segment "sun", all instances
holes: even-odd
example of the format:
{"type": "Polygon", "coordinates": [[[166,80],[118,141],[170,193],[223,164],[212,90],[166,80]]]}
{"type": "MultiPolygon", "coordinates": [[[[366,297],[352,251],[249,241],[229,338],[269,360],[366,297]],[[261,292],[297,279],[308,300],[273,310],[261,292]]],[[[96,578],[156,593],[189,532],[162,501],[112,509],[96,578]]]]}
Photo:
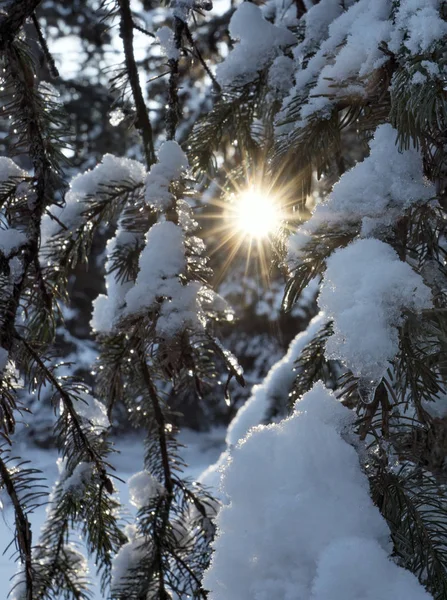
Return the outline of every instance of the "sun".
{"type": "Polygon", "coordinates": [[[275,197],[254,187],[251,187],[237,194],[231,207],[231,217],[234,221],[234,227],[242,234],[252,239],[260,240],[267,237],[277,231],[282,221],[281,208],[275,197]]]}

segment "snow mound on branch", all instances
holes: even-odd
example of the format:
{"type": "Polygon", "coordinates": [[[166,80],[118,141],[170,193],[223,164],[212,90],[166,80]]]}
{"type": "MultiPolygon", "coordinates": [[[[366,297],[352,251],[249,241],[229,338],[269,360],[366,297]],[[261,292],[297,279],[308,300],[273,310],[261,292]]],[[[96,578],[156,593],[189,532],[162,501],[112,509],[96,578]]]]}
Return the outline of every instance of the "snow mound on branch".
{"type": "Polygon", "coordinates": [[[176,46],[174,34],[173,30],[167,26],[163,26],[156,31],[156,36],[161,46],[163,52],[169,60],[178,60],[180,55],[180,51],[176,46]]]}
{"type": "Polygon", "coordinates": [[[174,181],[179,179],[188,167],[188,161],[185,154],[177,142],[173,141],[167,141],[162,144],[158,153],[158,162],[152,166],[146,178],[145,187],[145,202],[159,211],[166,211],[174,203],[175,199],[169,188],[174,181]]]}
{"type": "Polygon", "coordinates": [[[313,318],[306,330],[298,334],[290,344],[287,352],[284,357],[271,368],[263,382],[253,387],[251,396],[238,412],[230,424],[227,432],[226,441],[228,445],[233,446],[247,434],[251,428],[260,424],[267,418],[269,409],[272,405],[274,398],[288,396],[295,377],[294,365],[304,348],[327,322],[327,318],[323,312],[313,318]]]}
{"type": "MultiPolygon", "coordinates": [[[[100,163],[91,170],[77,175],[72,179],[69,190],[65,196],[65,207],[54,205],[50,207],[50,211],[71,233],[78,228],[82,221],[82,213],[86,210],[89,197],[94,196],[100,192],[102,188],[108,186],[112,187],[124,183],[143,184],[146,173],[145,167],[138,161],[109,154],[105,154],[100,163]]],[[[46,243],[50,237],[63,231],[59,223],[46,214],[42,222],[42,244],[46,243]]]]}
{"type": "Polygon", "coordinates": [[[90,322],[93,331],[106,334],[112,331],[125,305],[125,297],[127,292],[133,287],[134,283],[131,279],[129,280],[118,279],[116,273],[113,269],[114,259],[114,254],[120,251],[123,247],[135,248],[140,241],[141,236],[132,232],[126,231],[119,223],[116,236],[107,242],[106,252],[108,257],[105,265],[106,273],[106,281],[107,295],[103,294],[98,295],[93,304],[93,311],[92,318],[90,322]]]}
{"type": "Polygon", "coordinates": [[[152,499],[164,494],[165,490],[163,486],[152,474],[145,470],[135,473],[128,481],[130,501],[135,507],[140,508],[147,506],[152,499]]]}
{"type": "Polygon", "coordinates": [[[158,334],[169,339],[185,328],[202,329],[204,316],[200,304],[198,295],[202,285],[196,282],[182,283],[178,277],[186,270],[184,235],[181,227],[169,221],[154,224],[150,229],[146,237],[146,245],[140,256],[139,263],[139,272],[134,287],[127,292],[125,299],[127,305],[124,314],[131,314],[140,312],[146,309],[154,309],[158,310],[157,330],[158,334]]]}
{"type": "Polygon", "coordinates": [[[131,571],[137,567],[145,557],[149,561],[152,543],[149,539],[137,535],[137,528],[133,525],[128,525],[125,529],[125,533],[129,540],[128,542],[121,546],[118,552],[114,557],[112,561],[111,586],[111,591],[119,591],[121,586],[128,584],[129,578],[131,571]]]}
{"type": "Polygon", "coordinates": [[[0,182],[4,182],[11,178],[16,177],[16,178],[20,177],[23,178],[29,175],[14,162],[14,161],[7,157],[0,157],[0,182]]]}
{"type": "Polygon", "coordinates": [[[389,45],[389,49],[393,52],[397,54],[403,45],[412,55],[418,55],[430,51],[433,45],[447,35],[447,24],[441,17],[439,13],[441,5],[440,0],[424,0],[424,3],[419,0],[401,0],[397,9],[395,17],[395,27],[389,45]]]}
{"type": "Polygon", "coordinates": [[[333,106],[337,98],[351,95],[363,96],[365,89],[363,78],[387,62],[388,58],[380,49],[381,45],[389,40],[392,28],[390,17],[391,7],[389,0],[360,0],[336,17],[338,10],[332,2],[327,2],[318,8],[314,7],[309,10],[307,21],[310,31],[306,32],[305,41],[295,49],[294,54],[297,64],[297,71],[295,77],[295,86],[285,100],[277,119],[279,133],[286,133],[291,129],[298,129],[306,125],[311,117],[316,114],[329,117],[333,106]],[[316,52],[306,64],[305,68],[298,67],[309,49],[312,31],[316,31],[318,36],[328,32],[316,52]],[[282,121],[288,121],[288,111],[297,105],[297,100],[301,100],[302,105],[292,124],[283,126],[282,121]],[[320,16],[326,6],[328,12],[324,19],[320,16]],[[335,17],[328,25],[329,16],[335,17]],[[319,11],[316,16],[313,11],[319,11]]]}
{"type": "Polygon", "coordinates": [[[314,233],[325,226],[332,227],[361,224],[361,236],[366,237],[389,227],[413,204],[427,201],[436,195],[434,186],[424,177],[421,153],[413,148],[400,152],[396,144],[397,132],[389,123],[376,128],[374,138],[370,142],[370,155],[344,174],[334,186],[332,192],[324,202],[317,205],[310,219],[300,227],[289,239],[288,263],[292,267],[301,259],[306,246],[314,233]]]}
{"type": "Polygon", "coordinates": [[[82,497],[85,492],[85,488],[92,479],[93,473],[93,466],[91,463],[81,462],[74,469],[72,474],[67,477],[61,479],[61,486],[65,494],[66,493],[71,493],[77,497],[82,497]]]}
{"type": "Polygon", "coordinates": [[[268,417],[269,410],[272,406],[275,398],[287,398],[296,376],[294,369],[294,364],[307,344],[311,342],[320,329],[327,323],[327,317],[321,312],[312,319],[305,331],[299,333],[292,341],[285,356],[273,365],[262,383],[253,387],[250,397],[237,413],[229,425],[225,441],[227,445],[226,450],[222,452],[218,460],[204,471],[199,478],[202,484],[218,490],[221,471],[229,460],[233,447],[253,428],[263,423],[268,417]]]}
{"type": "Polygon", "coordinates": [[[111,425],[107,413],[106,406],[94,398],[93,396],[86,392],[81,392],[78,394],[79,399],[73,404],[77,414],[89,423],[94,430],[106,429],[111,425]]]}
{"type": "Polygon", "coordinates": [[[178,276],[184,272],[186,267],[185,255],[184,236],[182,228],[169,221],[153,224],[146,236],[146,245],[140,256],[139,263],[139,271],[135,285],[126,295],[127,313],[134,313],[145,307],[151,307],[157,298],[174,297],[177,290],[178,276]]]}
{"type": "Polygon", "coordinates": [[[281,49],[296,42],[296,38],[288,29],[274,25],[265,19],[260,8],[249,2],[243,2],[232,16],[229,27],[230,36],[235,40],[240,40],[224,61],[217,66],[216,73],[217,80],[225,87],[234,84],[242,85],[255,79],[257,72],[265,67],[281,53],[281,49]]]}
{"type": "Polygon", "coordinates": [[[357,599],[368,600],[428,600],[432,597],[419,585],[412,573],[398,566],[389,559],[381,546],[374,540],[357,537],[351,537],[338,540],[329,545],[322,555],[318,565],[317,576],[314,582],[311,600],[332,600],[336,599],[351,600],[357,599]]]}
{"type": "Polygon", "coordinates": [[[356,416],[339,403],[331,392],[319,383],[296,404],[294,415],[278,424],[257,427],[237,446],[223,476],[223,487],[231,502],[222,508],[217,518],[218,534],[214,542],[214,553],[210,568],[205,574],[203,584],[210,592],[210,600],[349,600],[429,600],[429,596],[413,576],[389,560],[387,552],[389,532],[385,522],[370,498],[367,478],[361,470],[355,449],[343,439],[342,433],[356,416]]]}
{"type": "Polygon", "coordinates": [[[284,96],[289,90],[294,77],[294,70],[295,66],[293,60],[287,56],[281,55],[274,60],[269,70],[268,79],[268,83],[269,87],[284,96]]]}
{"type": "Polygon", "coordinates": [[[284,144],[290,134],[293,139],[302,128],[309,124],[316,115],[320,118],[329,118],[337,101],[347,97],[367,97],[377,82],[374,78],[375,72],[389,61],[390,57],[384,49],[388,48],[399,59],[428,57],[447,34],[447,24],[440,13],[442,6],[441,0],[402,0],[395,3],[390,0],[347,0],[342,3],[335,0],[321,0],[309,7],[302,20],[305,25],[304,39],[297,44],[293,51],[296,65],[295,85],[285,99],[276,120],[277,132],[284,137],[284,144]]]}
{"type": "Polygon", "coordinates": [[[17,229],[13,228],[9,228],[7,229],[0,229],[0,251],[7,256],[14,250],[18,249],[19,247],[23,245],[27,242],[27,238],[26,234],[17,229]]]}
{"type": "Polygon", "coordinates": [[[346,247],[335,251],[327,261],[327,267],[318,302],[320,307],[334,323],[334,333],[326,343],[326,357],[341,360],[356,376],[369,378],[375,381],[382,377],[399,348],[398,327],[404,322],[404,310],[415,311],[430,308],[432,304],[430,288],[425,285],[421,276],[406,263],[401,261],[392,247],[385,243],[375,239],[359,239],[346,247]]]}

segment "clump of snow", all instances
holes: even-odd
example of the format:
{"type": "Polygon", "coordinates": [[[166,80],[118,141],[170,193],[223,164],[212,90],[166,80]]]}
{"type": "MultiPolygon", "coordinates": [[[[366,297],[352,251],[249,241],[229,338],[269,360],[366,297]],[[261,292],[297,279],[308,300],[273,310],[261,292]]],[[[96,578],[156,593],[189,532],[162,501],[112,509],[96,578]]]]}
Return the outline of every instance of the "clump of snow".
{"type": "Polygon", "coordinates": [[[0,157],[0,182],[5,182],[11,178],[24,178],[29,175],[14,162],[14,161],[7,157],[0,157]]]}
{"type": "MultiPolygon", "coordinates": [[[[143,165],[138,161],[109,154],[105,154],[99,164],[93,169],[75,176],[70,183],[70,188],[65,197],[65,207],[59,207],[55,205],[50,207],[50,211],[67,229],[71,233],[80,225],[82,214],[86,209],[90,197],[98,193],[105,186],[112,186],[125,183],[142,184],[146,175],[146,171],[143,165]]],[[[42,221],[42,239],[44,245],[51,236],[61,232],[61,225],[47,214],[42,221]]]]}
{"type": "Polygon", "coordinates": [[[112,591],[118,591],[120,587],[128,582],[128,578],[132,570],[136,568],[142,561],[150,556],[151,550],[151,543],[149,539],[137,535],[136,527],[132,525],[128,525],[125,529],[125,533],[129,540],[126,544],[122,545],[112,561],[111,586],[112,591]]]}
{"type": "Polygon", "coordinates": [[[321,313],[312,319],[306,330],[298,334],[290,344],[287,353],[277,362],[271,368],[262,383],[253,387],[250,397],[239,410],[229,425],[225,439],[227,447],[221,454],[218,460],[207,468],[201,475],[200,480],[203,485],[218,489],[221,470],[227,462],[235,445],[253,428],[263,423],[268,417],[269,410],[272,406],[276,398],[287,398],[296,377],[294,365],[304,348],[315,336],[328,320],[324,313],[321,313]]]}
{"type": "Polygon", "coordinates": [[[94,398],[93,396],[86,392],[79,392],[78,394],[79,400],[76,401],[75,406],[76,413],[88,422],[95,429],[105,429],[109,427],[110,423],[107,414],[106,406],[94,398]]]}
{"type": "Polygon", "coordinates": [[[107,259],[105,267],[106,271],[106,282],[107,294],[101,294],[94,300],[92,318],[90,322],[93,331],[105,334],[111,332],[125,305],[125,296],[135,283],[131,280],[126,281],[121,278],[117,279],[116,272],[112,270],[114,261],[114,253],[124,246],[135,247],[140,241],[140,236],[123,228],[119,223],[116,236],[108,241],[106,249],[107,259]]]}
{"type": "Polygon", "coordinates": [[[389,558],[384,550],[376,540],[359,537],[346,537],[331,543],[322,554],[317,567],[317,575],[313,584],[311,600],[332,600],[336,599],[351,600],[427,600],[432,598],[417,581],[414,575],[408,571],[399,567],[389,558]]]}
{"type": "Polygon", "coordinates": [[[325,226],[361,226],[361,236],[366,237],[390,227],[412,205],[418,202],[424,202],[434,197],[436,192],[433,184],[424,177],[421,153],[413,148],[400,152],[396,144],[397,132],[389,123],[378,127],[370,144],[370,155],[343,175],[335,185],[332,192],[324,202],[317,204],[310,219],[298,228],[297,232],[289,237],[289,248],[288,261],[292,268],[301,257],[314,232],[325,226]]]}
{"type": "Polygon", "coordinates": [[[164,301],[161,309],[156,328],[159,335],[166,338],[171,338],[183,330],[188,329],[197,331],[202,330],[206,322],[206,318],[201,307],[199,293],[202,288],[201,284],[197,282],[190,282],[185,285],[179,283],[172,287],[175,295],[164,301]]]}
{"type": "Polygon", "coordinates": [[[268,79],[268,86],[283,96],[287,93],[293,84],[294,76],[295,64],[293,60],[287,56],[281,55],[274,60],[269,70],[268,79]]]}
{"type": "Polygon", "coordinates": [[[345,600],[389,600],[394,597],[409,600],[429,600],[429,596],[413,575],[400,568],[388,558],[389,532],[384,520],[370,498],[368,481],[361,469],[355,449],[342,438],[347,425],[354,421],[355,415],[340,403],[320,382],[296,404],[295,413],[280,423],[256,428],[238,445],[224,471],[223,487],[231,502],[220,510],[217,520],[218,534],[214,542],[214,553],[210,567],[204,576],[203,585],[210,591],[209,600],[327,600],[337,598],[345,600]],[[365,572],[369,566],[370,570],[365,581],[365,572]],[[363,567],[357,569],[357,563],[362,563],[363,567]]]}
{"type": "Polygon", "coordinates": [[[296,361],[305,347],[327,322],[327,318],[323,312],[313,318],[306,330],[298,334],[291,343],[285,356],[271,368],[263,382],[253,387],[252,394],[245,404],[241,407],[229,426],[226,438],[227,445],[233,446],[246,435],[251,428],[263,423],[266,418],[275,398],[288,396],[296,374],[293,369],[296,361]]]}
{"type": "Polygon", "coordinates": [[[0,250],[3,254],[7,256],[13,251],[26,244],[27,240],[26,234],[21,231],[17,229],[11,228],[6,229],[0,229],[0,250]]]}
{"type": "Polygon", "coordinates": [[[90,463],[80,462],[74,469],[71,475],[61,480],[61,486],[64,493],[70,493],[80,498],[84,494],[86,485],[91,481],[93,473],[93,465],[90,463]]]}
{"type": "Polygon", "coordinates": [[[167,26],[163,26],[156,31],[156,36],[161,46],[163,52],[169,60],[178,60],[180,55],[180,51],[176,46],[175,40],[174,33],[171,28],[167,26]]]}
{"type": "Polygon", "coordinates": [[[128,291],[125,298],[126,304],[125,314],[139,313],[143,310],[157,308],[158,312],[157,331],[162,337],[172,337],[185,328],[201,329],[203,322],[203,314],[200,306],[198,294],[201,288],[200,284],[196,282],[182,283],[179,277],[186,269],[184,234],[181,227],[169,221],[154,224],[150,229],[146,237],[146,245],[140,256],[139,265],[139,271],[135,285],[128,291]]]}
{"type": "Polygon", "coordinates": [[[253,80],[257,76],[257,72],[265,67],[281,53],[281,49],[294,44],[296,40],[295,36],[285,27],[279,27],[272,24],[264,18],[261,9],[256,5],[249,2],[243,2],[232,16],[229,27],[229,32],[233,40],[240,40],[224,61],[216,68],[216,77],[223,86],[230,86],[235,83],[243,84],[253,80]]]}
{"type": "Polygon", "coordinates": [[[395,27],[389,43],[389,49],[393,52],[397,54],[404,48],[414,55],[418,55],[429,52],[435,44],[443,39],[447,34],[447,22],[441,18],[440,11],[441,4],[440,0],[424,0],[424,3],[417,0],[400,0],[395,15],[395,27]]]}
{"type": "MultiPolygon", "coordinates": [[[[291,130],[300,129],[308,123],[310,117],[318,112],[321,117],[329,116],[336,98],[348,95],[362,96],[366,91],[362,79],[384,64],[388,59],[380,47],[389,40],[392,28],[391,17],[391,3],[387,0],[359,0],[331,21],[328,27],[327,19],[321,19],[321,13],[315,21],[309,20],[309,26],[314,30],[318,30],[318,36],[328,32],[318,49],[303,68],[298,68],[295,77],[295,85],[290,94],[284,101],[282,109],[277,118],[278,132],[286,134],[291,130]],[[283,127],[281,123],[288,120],[288,112],[291,107],[296,107],[297,101],[302,104],[298,118],[294,118],[294,124],[283,127]]],[[[295,49],[294,54],[298,66],[309,49],[307,40],[312,38],[306,35],[306,42],[295,49]]],[[[327,17],[335,15],[340,11],[331,2],[323,4],[318,10],[324,12],[324,7],[328,9],[327,17]]]]}
{"type": "Polygon", "coordinates": [[[146,469],[133,475],[128,481],[130,501],[135,507],[140,508],[147,506],[152,499],[164,494],[165,490],[162,484],[150,473],[146,469]]]}
{"type": "Polygon", "coordinates": [[[147,203],[160,211],[164,211],[171,207],[175,199],[173,195],[170,191],[170,187],[173,182],[181,177],[184,172],[188,167],[188,161],[186,155],[176,141],[166,141],[162,145],[158,153],[158,162],[152,166],[146,178],[145,187],[145,198],[147,203]]]}
{"type": "Polygon", "coordinates": [[[374,239],[358,239],[346,247],[335,251],[327,261],[327,267],[318,301],[320,307],[334,323],[334,333],[329,339],[326,346],[326,354],[328,358],[341,360],[357,376],[377,380],[382,377],[398,350],[399,345],[397,328],[404,322],[404,310],[415,311],[430,308],[432,304],[430,288],[425,285],[421,276],[412,269],[409,264],[401,261],[392,247],[382,241],[374,239]]]}
{"type": "Polygon", "coordinates": [[[186,270],[184,235],[181,227],[169,221],[153,224],[146,236],[146,244],[140,256],[139,263],[139,271],[135,285],[126,295],[127,313],[134,313],[144,308],[151,307],[157,298],[173,298],[178,287],[178,276],[186,270]]]}
{"type": "MultiPolygon", "coordinates": [[[[343,7],[339,0],[320,0],[320,2],[309,7],[304,16],[305,28],[305,35],[303,40],[297,47],[295,51],[296,56],[304,55],[316,47],[327,37],[330,24],[343,13],[343,7]]],[[[353,2],[353,0],[349,0],[343,4],[347,9],[353,2]]]]}

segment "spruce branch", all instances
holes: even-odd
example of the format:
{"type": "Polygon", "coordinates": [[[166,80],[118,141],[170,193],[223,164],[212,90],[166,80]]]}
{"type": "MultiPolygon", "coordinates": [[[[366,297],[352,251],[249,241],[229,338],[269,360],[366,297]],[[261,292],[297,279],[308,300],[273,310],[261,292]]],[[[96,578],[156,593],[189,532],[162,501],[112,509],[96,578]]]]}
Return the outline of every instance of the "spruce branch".
{"type": "Polygon", "coordinates": [[[15,539],[21,562],[24,568],[25,578],[26,600],[34,600],[34,563],[32,553],[32,534],[28,514],[41,504],[46,492],[41,483],[42,479],[40,470],[28,467],[29,461],[19,461],[10,457],[10,450],[0,446],[0,488],[4,487],[13,505],[15,517],[15,539]]]}
{"type": "Polygon", "coordinates": [[[19,499],[18,494],[15,488],[13,480],[2,458],[0,456],[0,478],[10,498],[14,508],[16,525],[16,537],[22,563],[25,565],[26,587],[26,600],[33,600],[33,585],[32,562],[32,535],[30,523],[19,499]]]}
{"type": "Polygon", "coordinates": [[[189,42],[194,50],[199,61],[202,65],[205,71],[210,78],[212,82],[214,89],[218,95],[222,92],[221,87],[205,60],[196,42],[193,37],[192,33],[188,24],[184,23],[185,34],[186,38],[189,42]]]}
{"type": "Polygon", "coordinates": [[[126,69],[135,105],[137,118],[136,127],[139,130],[142,137],[147,166],[150,167],[156,160],[153,138],[153,132],[147,109],[145,103],[139,79],[138,71],[135,59],[133,45],[133,34],[134,24],[129,0],[118,0],[120,16],[120,36],[123,42],[126,69]]]}
{"type": "Polygon", "coordinates": [[[26,19],[30,18],[40,3],[40,0],[21,0],[18,2],[11,1],[7,8],[7,12],[1,14],[0,23],[0,51],[3,51],[7,46],[11,44],[25,23],[26,19]]]}
{"type": "MultiPolygon", "coordinates": [[[[178,123],[181,116],[181,110],[179,102],[178,90],[179,76],[179,58],[171,58],[167,61],[170,68],[170,74],[168,86],[168,106],[166,120],[167,140],[174,140],[178,123]]],[[[182,45],[182,38],[186,25],[184,21],[176,16],[174,18],[174,43],[179,55],[182,45]]]]}
{"type": "Polygon", "coordinates": [[[32,21],[36,31],[41,48],[46,60],[48,67],[50,73],[53,78],[59,77],[59,73],[57,68],[53,57],[49,49],[41,28],[35,13],[32,13],[32,21]]]}
{"type": "Polygon", "coordinates": [[[97,451],[90,442],[89,438],[84,429],[75,408],[72,396],[63,386],[50,368],[45,365],[44,361],[36,351],[32,347],[30,343],[18,333],[15,331],[15,337],[24,347],[39,369],[44,375],[45,379],[53,386],[60,398],[69,416],[75,432],[85,449],[90,460],[96,467],[101,478],[110,494],[113,489],[113,485],[107,473],[106,466],[111,466],[106,464],[97,451]]]}

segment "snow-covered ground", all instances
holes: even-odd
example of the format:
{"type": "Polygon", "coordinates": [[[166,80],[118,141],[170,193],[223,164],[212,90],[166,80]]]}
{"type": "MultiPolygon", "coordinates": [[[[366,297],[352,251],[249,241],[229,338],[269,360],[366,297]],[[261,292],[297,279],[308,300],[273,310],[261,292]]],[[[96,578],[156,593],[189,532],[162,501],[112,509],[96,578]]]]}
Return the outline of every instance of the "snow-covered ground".
{"type": "MultiPolygon", "coordinates": [[[[196,479],[208,466],[216,461],[225,446],[225,428],[220,428],[203,433],[199,433],[189,430],[184,430],[180,433],[179,440],[184,446],[182,454],[188,466],[186,476],[196,479]]],[[[4,553],[14,534],[14,512],[2,494],[0,494],[0,502],[5,503],[0,513],[0,600],[6,600],[11,586],[10,579],[16,571],[14,560],[11,556],[14,552],[13,545],[4,553]]],[[[136,472],[143,468],[144,440],[140,435],[135,435],[115,440],[116,448],[119,452],[114,454],[111,461],[116,469],[116,475],[125,482],[136,472]]],[[[48,481],[48,486],[50,490],[58,475],[58,471],[56,463],[57,455],[56,450],[43,450],[32,447],[23,446],[15,449],[15,455],[31,461],[33,466],[42,470],[48,481]]],[[[45,506],[41,506],[30,518],[34,539],[37,540],[39,531],[44,521],[45,515],[45,506]]],[[[127,483],[116,482],[123,505],[131,510],[127,483]]],[[[95,600],[101,598],[100,594],[94,596],[95,600]]]]}

